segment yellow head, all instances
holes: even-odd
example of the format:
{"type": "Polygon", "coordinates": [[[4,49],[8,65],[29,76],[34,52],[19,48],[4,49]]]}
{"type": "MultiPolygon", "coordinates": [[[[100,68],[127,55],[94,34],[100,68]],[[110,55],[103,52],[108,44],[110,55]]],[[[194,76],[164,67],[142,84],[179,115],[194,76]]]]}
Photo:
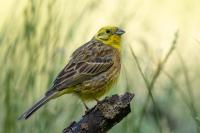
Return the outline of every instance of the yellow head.
{"type": "Polygon", "coordinates": [[[111,26],[108,26],[101,28],[96,34],[94,37],[94,39],[99,41],[114,48],[116,48],[120,50],[121,35],[125,33],[125,31],[117,27],[111,26]]]}

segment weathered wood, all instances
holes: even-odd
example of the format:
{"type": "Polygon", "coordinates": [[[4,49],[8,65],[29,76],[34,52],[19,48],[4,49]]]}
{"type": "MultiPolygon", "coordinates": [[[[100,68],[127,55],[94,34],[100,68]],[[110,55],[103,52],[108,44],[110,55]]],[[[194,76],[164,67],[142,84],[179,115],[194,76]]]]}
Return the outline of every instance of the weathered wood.
{"type": "Polygon", "coordinates": [[[63,130],[63,133],[104,133],[106,132],[119,122],[131,112],[130,105],[130,103],[134,96],[134,94],[128,92],[123,95],[119,96],[120,95],[114,95],[110,97],[107,97],[103,100],[99,102],[92,108],[77,122],[72,122],[71,125],[63,130]]]}

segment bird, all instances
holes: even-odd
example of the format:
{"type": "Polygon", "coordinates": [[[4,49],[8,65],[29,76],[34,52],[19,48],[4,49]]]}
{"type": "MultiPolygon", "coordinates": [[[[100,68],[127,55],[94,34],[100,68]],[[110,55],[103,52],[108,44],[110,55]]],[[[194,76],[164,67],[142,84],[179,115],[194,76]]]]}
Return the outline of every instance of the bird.
{"type": "Polygon", "coordinates": [[[18,117],[18,120],[27,119],[42,106],[51,100],[59,97],[65,94],[74,94],[82,100],[84,105],[87,111],[89,109],[85,102],[95,100],[98,102],[98,99],[104,95],[116,82],[119,76],[121,68],[121,60],[120,62],[121,54],[121,37],[125,32],[124,30],[116,26],[105,26],[100,28],[97,33],[93,36],[91,40],[78,48],[73,52],[66,66],[62,69],[53,82],[51,87],[47,91],[41,99],[37,102],[30,108],[28,110],[18,117]]]}

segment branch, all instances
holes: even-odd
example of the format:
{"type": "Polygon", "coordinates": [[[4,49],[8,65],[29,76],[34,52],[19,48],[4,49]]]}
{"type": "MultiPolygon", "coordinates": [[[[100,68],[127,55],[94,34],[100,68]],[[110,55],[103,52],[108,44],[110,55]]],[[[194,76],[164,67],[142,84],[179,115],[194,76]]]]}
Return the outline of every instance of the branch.
{"type": "Polygon", "coordinates": [[[92,108],[77,122],[72,122],[71,125],[63,130],[63,133],[104,133],[106,132],[119,122],[131,112],[130,105],[130,103],[134,96],[134,94],[128,92],[123,95],[114,95],[110,97],[107,97],[103,100],[98,103],[92,108]]]}

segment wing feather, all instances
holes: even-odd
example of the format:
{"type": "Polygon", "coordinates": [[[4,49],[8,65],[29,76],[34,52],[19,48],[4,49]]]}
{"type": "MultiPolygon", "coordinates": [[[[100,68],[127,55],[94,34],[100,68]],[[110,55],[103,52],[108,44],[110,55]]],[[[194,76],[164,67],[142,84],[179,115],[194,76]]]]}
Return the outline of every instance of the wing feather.
{"type": "Polygon", "coordinates": [[[107,46],[98,42],[91,42],[89,43],[83,47],[81,47],[76,51],[72,54],[71,60],[69,62],[65,67],[58,75],[55,80],[54,79],[53,85],[50,90],[48,90],[46,94],[50,93],[51,92],[60,91],[67,88],[72,86],[77,85],[98,75],[99,74],[104,72],[110,68],[113,64],[112,54],[112,50],[107,46]],[[105,53],[105,50],[107,50],[107,53],[105,53]]]}

